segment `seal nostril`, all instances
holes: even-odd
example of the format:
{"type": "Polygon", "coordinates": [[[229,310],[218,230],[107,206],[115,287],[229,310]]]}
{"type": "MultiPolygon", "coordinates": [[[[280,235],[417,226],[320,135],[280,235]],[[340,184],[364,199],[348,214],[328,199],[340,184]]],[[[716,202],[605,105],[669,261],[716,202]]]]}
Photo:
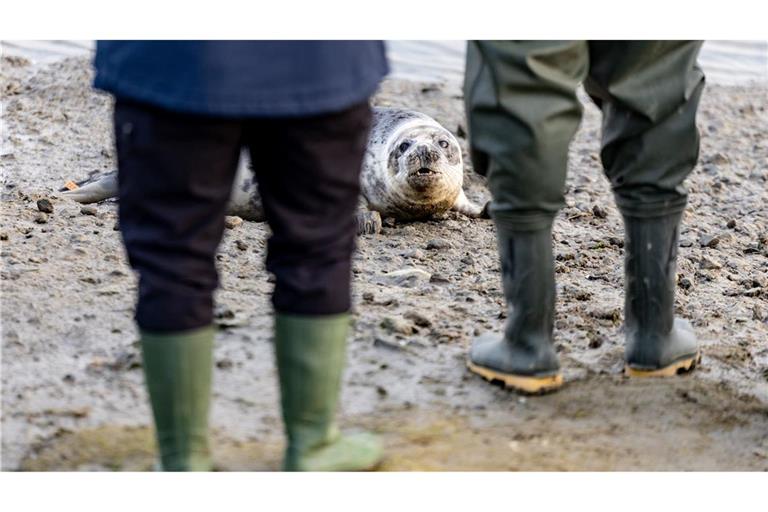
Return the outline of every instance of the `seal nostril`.
{"type": "Polygon", "coordinates": [[[432,170],[428,168],[424,167],[422,167],[417,171],[419,175],[420,174],[428,174],[432,173],[432,170]]]}

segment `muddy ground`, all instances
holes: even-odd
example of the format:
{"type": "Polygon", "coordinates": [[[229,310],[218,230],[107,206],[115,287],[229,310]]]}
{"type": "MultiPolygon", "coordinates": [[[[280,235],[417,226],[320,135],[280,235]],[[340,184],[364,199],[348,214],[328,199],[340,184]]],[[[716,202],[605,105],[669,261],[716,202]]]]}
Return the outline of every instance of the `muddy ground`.
{"type": "MultiPolygon", "coordinates": [[[[374,428],[386,438],[387,470],[604,470],[625,469],[767,470],[768,464],[768,120],[766,87],[707,87],[698,119],[703,139],[700,163],[688,182],[691,194],[680,241],[677,311],[697,328],[703,348],[703,364],[694,374],[668,380],[630,380],[622,376],[622,223],[598,163],[600,112],[587,103],[583,124],[571,148],[567,206],[559,215],[554,230],[558,294],[555,338],[567,383],[558,394],[525,398],[485,382],[465,370],[465,353],[474,334],[501,327],[504,315],[493,227],[489,220],[471,220],[452,214],[433,221],[408,224],[388,223],[381,234],[360,237],[354,268],[354,321],[340,417],[347,428],[374,428]]],[[[91,91],[89,61],[77,58],[39,67],[19,58],[3,58],[0,76],[3,108],[0,160],[2,167],[2,467],[6,470],[123,470],[151,468],[153,447],[132,313],[136,284],[115,229],[116,205],[109,201],[87,209],[56,196],[64,182],[115,167],[110,121],[110,97],[91,91]],[[40,213],[36,202],[49,198],[54,213],[40,213]]],[[[247,222],[227,230],[217,259],[223,283],[218,295],[213,420],[216,465],[223,470],[277,470],[283,445],[270,334],[270,280],[263,265],[267,225],[247,222]]],[[[374,103],[414,108],[431,115],[459,136],[466,150],[460,90],[454,86],[385,81],[374,103]]],[[[467,164],[466,190],[478,202],[489,197],[482,181],[467,164]]]]}

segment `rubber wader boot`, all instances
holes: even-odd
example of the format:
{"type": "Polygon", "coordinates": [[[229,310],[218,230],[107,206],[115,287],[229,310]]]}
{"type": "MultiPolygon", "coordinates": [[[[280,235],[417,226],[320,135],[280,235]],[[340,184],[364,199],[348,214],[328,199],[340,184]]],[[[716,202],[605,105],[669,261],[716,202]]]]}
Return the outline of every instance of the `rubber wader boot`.
{"type": "Polygon", "coordinates": [[[502,273],[503,288],[508,310],[508,315],[503,337],[487,333],[473,342],[468,363],[469,369],[490,381],[499,380],[507,386],[523,393],[536,394],[554,390],[560,387],[563,381],[552,339],[555,291],[551,230],[551,225],[546,229],[534,231],[512,231],[497,224],[497,233],[502,273]]]}
{"type": "Polygon", "coordinates": [[[345,436],[341,436],[335,422],[342,372],[346,356],[346,340],[349,323],[349,315],[345,313],[340,315],[312,316],[277,314],[275,322],[275,345],[280,382],[282,408],[287,438],[287,445],[284,462],[284,471],[358,471],[374,469],[382,457],[382,446],[378,437],[367,433],[345,436]]]}
{"type": "Polygon", "coordinates": [[[625,258],[625,289],[626,375],[641,377],[671,376],[693,369],[700,360],[697,339],[688,321],[674,318],[674,298],[676,282],[676,261],[679,227],[682,212],[651,218],[624,217],[626,237],[625,258]]]}
{"type": "Polygon", "coordinates": [[[208,326],[199,329],[178,333],[155,333],[141,332],[141,342],[144,372],[156,426],[156,437],[159,449],[161,469],[165,471],[211,471],[211,462],[208,439],[208,417],[209,413],[214,327],[208,326]]]}

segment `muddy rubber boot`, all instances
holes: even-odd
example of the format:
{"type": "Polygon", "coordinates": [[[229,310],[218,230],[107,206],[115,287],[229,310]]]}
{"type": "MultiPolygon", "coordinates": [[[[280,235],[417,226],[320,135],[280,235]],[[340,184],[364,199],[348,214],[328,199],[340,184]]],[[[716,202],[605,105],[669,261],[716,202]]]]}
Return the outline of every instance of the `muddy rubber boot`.
{"type": "Polygon", "coordinates": [[[676,262],[680,221],[682,212],[659,217],[643,218],[624,216],[626,237],[625,250],[625,285],[626,375],[640,377],[665,377],[692,370],[701,359],[696,337],[689,322],[674,317],[674,305],[676,262]]]}
{"type": "Polygon", "coordinates": [[[208,327],[181,333],[152,333],[141,331],[141,342],[144,372],[154,418],[160,458],[160,469],[167,471],[208,471],[212,469],[208,438],[208,417],[209,413],[214,327],[208,327]]]}
{"type": "Polygon", "coordinates": [[[472,345],[468,362],[469,369],[490,381],[498,380],[517,391],[530,394],[544,393],[559,388],[563,381],[552,339],[555,292],[551,228],[533,231],[512,231],[496,224],[504,293],[508,308],[508,315],[503,336],[487,333],[477,338],[472,345]]]}
{"type": "Polygon", "coordinates": [[[335,417],[340,389],[342,372],[346,356],[346,340],[350,316],[346,313],[329,316],[312,316],[277,314],[275,322],[275,345],[280,382],[282,410],[288,442],[284,462],[284,471],[361,471],[375,469],[382,457],[382,446],[378,437],[367,433],[342,436],[336,426],[335,417]]]}

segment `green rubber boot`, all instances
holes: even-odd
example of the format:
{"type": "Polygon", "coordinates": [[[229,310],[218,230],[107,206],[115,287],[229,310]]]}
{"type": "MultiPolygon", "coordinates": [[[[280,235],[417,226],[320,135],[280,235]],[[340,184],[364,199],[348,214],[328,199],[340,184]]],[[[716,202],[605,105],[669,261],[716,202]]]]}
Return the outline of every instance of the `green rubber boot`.
{"type": "Polygon", "coordinates": [[[665,377],[692,370],[700,360],[697,339],[689,322],[674,317],[674,303],[676,266],[679,226],[682,212],[662,216],[650,218],[624,217],[626,237],[625,250],[625,286],[626,374],[639,377],[665,377]]]}
{"type": "Polygon", "coordinates": [[[497,223],[497,235],[501,263],[504,294],[508,307],[508,316],[503,336],[487,333],[474,340],[468,362],[469,369],[490,381],[500,381],[517,391],[530,394],[544,393],[559,388],[563,381],[552,339],[555,292],[551,228],[529,231],[514,231],[497,223]]]}
{"type": "Polygon", "coordinates": [[[365,433],[343,437],[334,423],[340,389],[342,372],[346,355],[346,340],[349,323],[349,315],[345,313],[331,316],[306,316],[277,314],[275,322],[275,343],[280,382],[282,410],[288,442],[284,462],[284,471],[358,471],[374,469],[382,457],[382,444],[375,435],[365,433]]]}
{"type": "Polygon", "coordinates": [[[154,417],[161,469],[165,471],[210,471],[212,467],[208,439],[208,420],[210,397],[214,328],[210,326],[195,330],[173,334],[140,332],[144,372],[154,417]]]}

